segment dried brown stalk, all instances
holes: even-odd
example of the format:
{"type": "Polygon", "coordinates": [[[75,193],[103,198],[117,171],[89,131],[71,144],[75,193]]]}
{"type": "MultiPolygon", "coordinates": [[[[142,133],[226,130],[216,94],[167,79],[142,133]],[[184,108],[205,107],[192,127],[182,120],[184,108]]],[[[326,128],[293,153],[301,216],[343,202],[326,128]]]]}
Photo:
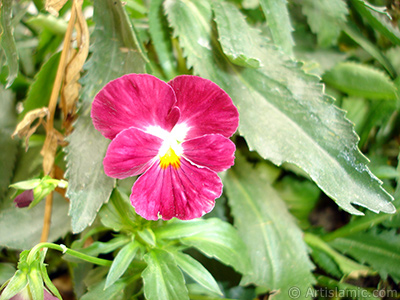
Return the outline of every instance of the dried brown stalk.
{"type": "Polygon", "coordinates": [[[27,151],[29,144],[29,139],[30,137],[36,130],[41,124],[44,124],[44,120],[43,122],[44,117],[48,116],[48,109],[45,107],[41,108],[39,108],[31,111],[27,113],[23,119],[17,126],[11,137],[15,137],[17,134],[19,138],[25,137],[25,139],[26,151],[27,151]],[[39,121],[35,124],[33,123],[37,120],[39,121]]]}
{"type": "Polygon", "coordinates": [[[82,13],[81,6],[74,6],[76,17],[76,38],[78,51],[74,50],[70,52],[70,58],[65,70],[65,75],[61,95],[61,100],[60,107],[63,112],[63,128],[65,128],[65,134],[67,135],[71,134],[73,121],[75,120],[76,104],[78,100],[80,87],[81,87],[78,81],[80,77],[80,72],[87,57],[89,49],[89,33],[85,18],[82,13]]]}
{"type": "MultiPolygon", "coordinates": [[[[54,163],[57,147],[63,140],[58,131],[54,127],[54,114],[56,109],[58,96],[64,78],[63,88],[61,92],[62,96],[61,104],[64,114],[64,127],[66,127],[66,133],[70,133],[73,125],[65,121],[75,119],[75,109],[80,86],[77,82],[79,80],[80,72],[88,54],[89,42],[89,35],[87,25],[82,13],[82,6],[83,0],[74,0],[72,5],[71,14],[64,40],[64,44],[48,107],[48,117],[46,127],[46,139],[41,152],[43,156],[43,167],[44,173],[54,177],[55,174],[54,163]],[[76,26],[78,51],[74,50],[72,44],[72,37],[74,26],[76,26]]],[[[47,241],[50,229],[52,205],[53,201],[53,192],[46,197],[46,202],[41,242],[47,241]]],[[[60,10],[65,1],[47,1],[46,4],[50,2],[55,5],[51,8],[60,10]],[[61,5],[60,8],[56,5],[61,5]]]]}

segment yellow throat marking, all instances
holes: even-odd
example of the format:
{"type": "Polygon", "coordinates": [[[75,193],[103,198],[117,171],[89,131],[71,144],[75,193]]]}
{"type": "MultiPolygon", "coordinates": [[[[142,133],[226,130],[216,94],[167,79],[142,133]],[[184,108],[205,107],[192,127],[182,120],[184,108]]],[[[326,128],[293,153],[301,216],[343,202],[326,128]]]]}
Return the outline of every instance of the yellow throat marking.
{"type": "Polygon", "coordinates": [[[167,167],[171,165],[176,169],[178,169],[180,166],[180,157],[176,155],[175,151],[174,151],[171,146],[163,156],[160,156],[160,166],[162,169],[166,169],[167,167]]]}

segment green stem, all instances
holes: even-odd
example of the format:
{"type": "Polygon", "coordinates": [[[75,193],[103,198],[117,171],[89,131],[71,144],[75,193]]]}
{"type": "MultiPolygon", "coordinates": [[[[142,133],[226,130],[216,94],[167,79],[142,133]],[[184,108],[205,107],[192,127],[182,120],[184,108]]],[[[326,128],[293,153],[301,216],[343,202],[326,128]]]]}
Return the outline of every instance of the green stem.
{"type": "Polygon", "coordinates": [[[65,254],[65,253],[91,263],[103,266],[111,266],[112,262],[113,261],[93,257],[71,249],[69,249],[64,245],[59,245],[51,243],[40,243],[31,249],[27,258],[27,263],[30,264],[35,260],[36,254],[39,251],[44,248],[48,248],[60,251],[65,254]]]}

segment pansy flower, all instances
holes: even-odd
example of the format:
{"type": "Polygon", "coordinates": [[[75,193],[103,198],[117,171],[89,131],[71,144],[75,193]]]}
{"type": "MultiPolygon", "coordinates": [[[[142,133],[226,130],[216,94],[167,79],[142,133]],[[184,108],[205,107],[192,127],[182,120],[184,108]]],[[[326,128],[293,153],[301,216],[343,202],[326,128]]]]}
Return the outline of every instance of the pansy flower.
{"type": "Polygon", "coordinates": [[[142,174],[133,185],[130,201],[138,214],[149,220],[156,220],[161,216],[164,221],[174,217],[184,220],[200,217],[213,209],[215,201],[222,193],[222,182],[216,173],[226,170],[234,164],[235,144],[229,140],[238,127],[238,112],[227,93],[211,81],[196,76],[182,75],[166,83],[148,74],[129,74],[108,83],[94,98],[91,114],[95,128],[105,137],[112,140],[109,146],[103,163],[105,172],[108,176],[121,179],[142,174]]]}

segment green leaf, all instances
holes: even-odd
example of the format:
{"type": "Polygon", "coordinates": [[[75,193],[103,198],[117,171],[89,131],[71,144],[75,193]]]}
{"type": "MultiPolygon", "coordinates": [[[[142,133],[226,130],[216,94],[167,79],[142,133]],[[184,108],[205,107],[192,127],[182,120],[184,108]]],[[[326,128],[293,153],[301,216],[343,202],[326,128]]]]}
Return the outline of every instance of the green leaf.
{"type": "Polygon", "coordinates": [[[16,124],[16,114],[14,110],[14,97],[13,93],[9,90],[4,90],[0,85],[0,108],[1,106],[0,115],[0,171],[0,199],[3,199],[7,191],[12,178],[17,156],[18,150],[18,145],[17,141],[12,139],[11,136],[12,133],[16,124]]]}
{"type": "Polygon", "coordinates": [[[45,285],[48,290],[59,299],[62,300],[62,298],[59,292],[51,280],[47,272],[47,270],[45,264],[41,264],[41,274],[45,285]]]}
{"type": "Polygon", "coordinates": [[[92,102],[93,98],[102,87],[110,81],[129,73],[144,73],[147,60],[139,47],[136,35],[128,17],[120,1],[108,0],[96,1],[94,4],[94,14],[93,19],[96,25],[93,35],[95,41],[93,45],[93,53],[86,66],[88,73],[82,80],[84,101],[88,103],[92,102]]]}
{"type": "Polygon", "coordinates": [[[127,280],[119,279],[121,280],[116,281],[113,285],[106,289],[104,289],[105,280],[101,281],[98,283],[88,288],[90,290],[89,291],[79,299],[83,300],[104,299],[120,300],[122,300],[126,299],[124,294],[124,290],[127,288],[128,284],[127,280]]]}
{"type": "Polygon", "coordinates": [[[120,235],[106,242],[102,242],[98,241],[95,242],[89,246],[81,249],[79,249],[79,251],[88,255],[94,256],[98,256],[100,254],[106,254],[116,250],[117,249],[123,246],[124,246],[130,242],[130,238],[124,235],[120,235]]]}
{"type": "Polygon", "coordinates": [[[181,243],[188,246],[196,248],[207,255],[207,256],[214,257],[225,264],[230,265],[239,272],[246,273],[249,271],[249,261],[246,247],[242,241],[234,227],[228,223],[224,222],[219,219],[213,218],[205,220],[199,219],[195,221],[178,222],[174,222],[162,227],[155,231],[157,239],[176,239],[180,238],[181,243]]]}
{"type": "Polygon", "coordinates": [[[19,270],[17,270],[6,287],[2,292],[0,298],[0,300],[7,300],[13,297],[14,296],[24,288],[28,284],[28,280],[26,274],[19,270]]]}
{"type": "Polygon", "coordinates": [[[132,241],[126,245],[119,251],[112,264],[109,272],[106,279],[105,288],[106,289],[113,285],[125,272],[134,258],[139,247],[139,243],[132,241]]]}
{"type": "Polygon", "coordinates": [[[308,22],[313,33],[317,35],[319,45],[323,47],[328,47],[336,43],[338,37],[341,31],[340,24],[346,22],[346,16],[348,13],[346,2],[342,0],[321,0],[317,1],[311,0],[306,0],[301,2],[303,12],[307,17],[308,22]]]}
{"type": "Polygon", "coordinates": [[[340,270],[341,274],[332,274],[338,277],[342,277],[342,275],[352,278],[359,278],[360,276],[365,277],[369,275],[373,275],[374,273],[369,267],[359,264],[355,262],[347,257],[342,255],[333,249],[320,238],[312,234],[307,233],[304,235],[304,239],[311,248],[313,259],[316,254],[318,258],[322,258],[323,267],[327,267],[328,272],[332,270],[330,264],[334,263],[338,271],[340,270]],[[322,252],[327,257],[323,258],[322,252]],[[328,262],[330,258],[331,262],[328,262]]]}
{"type": "Polygon", "coordinates": [[[8,263],[0,263],[0,286],[2,285],[8,280],[13,277],[13,276],[16,271],[14,264],[8,263]]]}
{"type": "Polygon", "coordinates": [[[386,7],[383,7],[384,11],[377,11],[372,8],[370,4],[362,0],[351,0],[352,5],[354,6],[361,15],[367,19],[369,24],[389,39],[394,44],[400,45],[400,33],[399,28],[392,25],[390,15],[386,11],[386,7]]]}
{"type": "Polygon", "coordinates": [[[390,232],[384,232],[379,234],[369,233],[359,233],[343,238],[338,238],[329,243],[333,246],[333,247],[363,263],[367,263],[374,269],[378,271],[383,278],[387,277],[388,273],[397,283],[400,282],[400,270],[398,267],[400,264],[400,236],[390,232]]]}
{"type": "MultiPolygon", "coordinates": [[[[270,29],[273,40],[276,45],[280,46],[285,53],[290,56],[293,56],[293,48],[294,42],[291,33],[293,30],[289,16],[289,13],[287,7],[287,0],[260,0],[260,3],[267,20],[267,24],[269,29],[270,29]]],[[[235,21],[235,18],[231,16],[230,19],[235,21]]],[[[248,44],[247,46],[251,45],[253,46],[258,44],[248,44]]]]}
{"type": "Polygon", "coordinates": [[[62,52],[58,52],[49,58],[42,66],[39,72],[35,76],[34,82],[30,86],[27,96],[26,100],[24,102],[24,110],[22,116],[28,112],[34,109],[43,107],[48,106],[49,101],[57,71],[59,60],[62,52]]]}
{"type": "Polygon", "coordinates": [[[80,116],[75,125],[74,131],[68,138],[69,144],[66,148],[67,171],[65,175],[69,182],[66,196],[70,199],[70,205],[69,214],[71,218],[72,229],[74,233],[78,233],[82,231],[93,222],[97,214],[103,203],[108,201],[115,184],[115,179],[106,176],[104,172],[102,161],[104,158],[109,141],[104,138],[99,132],[95,130],[90,116],[80,116]]]}
{"type": "Polygon", "coordinates": [[[29,272],[27,276],[28,280],[29,288],[30,291],[32,296],[32,300],[43,300],[44,298],[44,288],[43,281],[41,273],[40,264],[38,260],[35,260],[31,266],[29,272]]]}
{"type": "Polygon", "coordinates": [[[382,72],[370,66],[352,62],[341,62],[323,76],[324,81],[341,91],[353,96],[364,97],[370,99],[383,99],[394,100],[397,98],[396,93],[396,88],[392,81],[382,72]]]}
{"type": "MultiPolygon", "coordinates": [[[[40,241],[43,224],[44,208],[46,202],[41,202],[32,209],[11,207],[0,211],[0,245],[16,249],[30,249],[40,241]],[[18,223],[14,221],[18,219],[18,223]]],[[[67,215],[68,207],[68,202],[57,193],[55,193],[51,220],[51,225],[49,238],[49,242],[54,241],[63,236],[70,231],[70,220],[67,215]]]]}
{"type": "Polygon", "coordinates": [[[221,3],[215,1],[212,6],[216,7],[216,22],[218,23],[221,18],[227,20],[224,26],[220,26],[219,29],[220,33],[219,37],[219,41],[224,52],[231,62],[237,65],[245,67],[256,68],[260,67],[260,61],[257,57],[252,57],[248,50],[247,45],[251,44],[255,44],[250,35],[245,37],[241,43],[234,43],[231,36],[229,36],[229,32],[241,31],[240,23],[236,22],[236,20],[228,15],[225,15],[230,12],[220,9],[221,3]]]}
{"type": "Polygon", "coordinates": [[[144,284],[144,293],[147,300],[157,300],[161,299],[166,300],[189,300],[188,293],[182,272],[180,271],[172,254],[160,249],[153,249],[143,257],[148,265],[146,269],[143,271],[142,276],[144,284]]]}
{"type": "MultiPolygon", "coordinates": [[[[18,60],[18,54],[14,38],[13,32],[12,19],[11,21],[12,13],[12,8],[13,0],[3,0],[2,3],[0,18],[1,16],[0,37],[0,42],[5,54],[7,61],[9,71],[7,79],[7,83],[6,88],[10,87],[14,81],[18,74],[18,67],[19,69],[18,60]]],[[[0,54],[2,52],[0,49],[0,54]]],[[[2,66],[0,64],[0,69],[2,66]]]]}
{"type": "Polygon", "coordinates": [[[310,226],[309,219],[308,221],[309,215],[314,208],[320,196],[321,192],[315,184],[309,181],[302,181],[296,180],[292,177],[286,176],[273,186],[281,199],[284,200],[291,214],[297,218],[299,222],[300,228],[305,228],[310,226]]]}
{"type": "Polygon", "coordinates": [[[154,0],[150,2],[148,18],[149,18],[148,25],[149,23],[149,32],[157,54],[160,65],[168,79],[171,79],[177,75],[176,64],[174,56],[172,50],[172,45],[171,38],[168,31],[168,26],[167,21],[163,12],[163,8],[162,4],[164,0],[154,0]]]}
{"type": "Polygon", "coordinates": [[[345,33],[358,44],[367,52],[379,62],[388,72],[392,78],[396,78],[396,72],[390,61],[387,58],[377,46],[366,38],[359,30],[356,25],[350,21],[347,23],[342,25],[342,28],[345,33]]]}
{"type": "Polygon", "coordinates": [[[222,296],[223,294],[214,278],[202,264],[190,256],[186,254],[179,252],[172,252],[178,265],[186,274],[194,279],[194,280],[207,289],[212,292],[222,296]]]}
{"type": "Polygon", "coordinates": [[[142,230],[137,232],[138,236],[146,243],[151,246],[155,246],[156,244],[156,238],[154,233],[150,228],[146,228],[142,230]]]}
{"type": "Polygon", "coordinates": [[[112,194],[109,202],[103,205],[99,213],[99,215],[104,226],[111,228],[115,231],[120,231],[123,229],[133,230],[132,229],[135,225],[133,221],[136,217],[133,206],[130,204],[129,199],[125,199],[124,195],[117,189],[115,189],[112,194]]]}
{"type": "Polygon", "coordinates": [[[284,203],[271,186],[265,180],[268,171],[262,163],[255,169],[240,156],[236,158],[235,167],[228,172],[224,182],[235,225],[238,229],[240,235],[248,247],[250,254],[252,272],[247,272],[240,283],[244,285],[252,283],[265,286],[270,290],[282,290],[275,299],[287,299],[288,289],[292,286],[298,287],[303,295],[314,282],[311,271],[313,266],[308,257],[306,246],[302,238],[303,233],[297,226],[293,218],[289,213],[284,203]]]}
{"type": "Polygon", "coordinates": [[[93,54],[87,65],[88,73],[82,81],[85,86],[83,94],[85,104],[81,110],[81,115],[78,120],[74,131],[69,138],[69,145],[66,149],[67,171],[66,175],[69,180],[67,195],[71,201],[69,214],[71,215],[73,232],[77,233],[82,231],[93,222],[102,204],[108,201],[116,181],[106,176],[103,170],[103,161],[109,141],[94,129],[89,113],[90,105],[96,93],[108,82],[127,73],[145,73],[145,62],[129,20],[120,1],[108,0],[106,1],[95,1],[94,6],[94,21],[96,25],[93,35],[95,39],[93,46],[93,54]]]}
{"type": "MultiPolygon", "coordinates": [[[[219,48],[212,27],[212,14],[210,5],[205,1],[189,3],[181,0],[166,0],[165,5],[170,23],[184,50],[189,66],[193,68],[195,73],[215,82],[229,94],[238,108],[240,116],[239,132],[252,150],[257,150],[260,155],[278,165],[287,162],[294,164],[306,171],[322,190],[338,203],[340,207],[353,214],[363,214],[351,205],[351,203],[364,206],[376,212],[382,211],[390,213],[394,212],[394,206],[389,202],[393,199],[381,186],[381,182],[371,173],[366,165],[368,161],[361,153],[356,145],[358,140],[349,121],[344,117],[344,113],[332,104],[333,100],[324,94],[318,78],[304,73],[299,65],[283,56],[272,46],[266,43],[256,30],[250,28],[239,11],[229,3],[221,2],[221,9],[230,10],[229,15],[239,23],[242,30],[231,34],[239,43],[244,35],[251,35],[259,47],[249,46],[262,63],[261,67],[257,69],[235,67],[221,52],[211,50],[219,48]],[[210,44],[213,48],[201,46],[197,41],[203,41],[210,44]]],[[[218,27],[225,26],[219,19],[218,27]]]]}
{"type": "MultiPolygon", "coordinates": [[[[346,298],[357,300],[366,300],[373,299],[377,300],[381,299],[374,294],[376,293],[372,293],[366,289],[350,284],[342,282],[337,281],[333,279],[323,276],[317,276],[317,280],[320,286],[324,286],[329,289],[322,289],[322,293],[326,294],[331,293],[332,295],[336,294],[336,291],[339,291],[340,295],[346,298]]],[[[315,293],[309,293],[313,296],[317,297],[317,289],[315,293]]]]}

